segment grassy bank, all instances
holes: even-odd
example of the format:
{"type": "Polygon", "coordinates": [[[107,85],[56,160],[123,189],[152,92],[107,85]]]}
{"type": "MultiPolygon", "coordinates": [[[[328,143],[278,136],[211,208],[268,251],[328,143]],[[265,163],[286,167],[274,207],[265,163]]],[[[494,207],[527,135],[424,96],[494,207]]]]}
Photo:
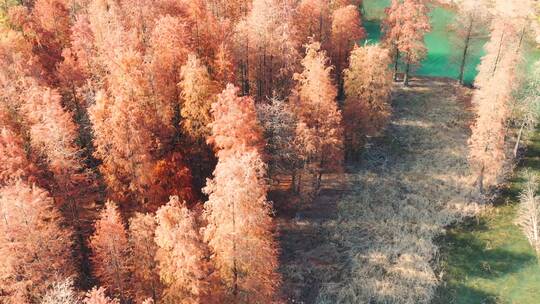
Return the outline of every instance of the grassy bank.
{"type": "Polygon", "coordinates": [[[536,133],[523,160],[516,170],[514,177],[510,180],[496,206],[477,219],[471,220],[449,230],[448,234],[440,240],[444,281],[434,303],[506,303],[533,304],[540,303],[540,267],[528,242],[519,230],[513,223],[517,209],[517,196],[523,187],[524,181],[522,177],[523,171],[528,168],[540,174],[540,134],[536,133]]]}

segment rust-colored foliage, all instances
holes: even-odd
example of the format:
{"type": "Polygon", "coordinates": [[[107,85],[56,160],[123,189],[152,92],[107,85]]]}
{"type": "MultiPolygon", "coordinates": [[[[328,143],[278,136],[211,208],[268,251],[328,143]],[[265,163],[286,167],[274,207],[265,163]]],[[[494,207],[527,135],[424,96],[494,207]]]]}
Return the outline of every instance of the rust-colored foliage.
{"type": "Polygon", "coordinates": [[[516,68],[519,64],[521,53],[519,49],[520,40],[519,31],[507,20],[502,18],[493,20],[492,30],[490,40],[485,46],[486,54],[478,68],[479,72],[475,84],[478,88],[473,95],[473,103],[477,119],[472,127],[472,133],[469,143],[469,160],[473,169],[478,176],[477,180],[479,191],[483,193],[484,187],[494,186],[499,180],[506,160],[505,147],[508,127],[507,123],[510,113],[512,94],[519,82],[516,73],[516,68]]]}
{"type": "Polygon", "coordinates": [[[324,51],[320,51],[320,43],[314,42],[306,46],[306,55],[302,61],[303,73],[295,74],[296,86],[291,97],[291,101],[294,105],[294,109],[298,118],[297,131],[298,140],[302,148],[301,157],[306,161],[306,169],[310,170],[315,176],[314,184],[317,189],[320,185],[322,174],[340,169],[343,158],[343,135],[341,114],[336,102],[337,91],[330,77],[331,67],[327,67],[328,59],[324,51]]]}
{"type": "Polygon", "coordinates": [[[353,5],[348,5],[335,10],[332,15],[331,42],[332,42],[331,53],[332,62],[337,81],[342,85],[342,71],[346,66],[349,59],[349,56],[355,44],[365,37],[366,33],[362,26],[358,7],[353,5]]]}
{"type": "Polygon", "coordinates": [[[320,0],[302,0],[299,4],[296,20],[298,31],[298,40],[302,43],[308,43],[311,36],[314,41],[318,41],[325,46],[326,46],[330,39],[332,26],[332,13],[330,7],[330,1],[320,0]]]}
{"type": "Polygon", "coordinates": [[[109,200],[100,213],[99,218],[95,224],[95,231],[90,240],[90,248],[92,252],[91,258],[94,269],[94,274],[102,285],[111,293],[117,295],[122,299],[128,299],[130,295],[129,271],[130,273],[129,260],[130,255],[127,232],[122,221],[121,216],[115,203],[109,200]]]}
{"type": "Polygon", "coordinates": [[[212,180],[209,180],[203,191],[209,195],[209,200],[205,203],[205,218],[208,224],[204,231],[204,236],[212,251],[212,261],[220,277],[220,281],[225,290],[228,301],[234,303],[271,303],[275,298],[280,282],[280,278],[277,272],[277,246],[272,231],[271,205],[266,198],[267,187],[264,180],[266,167],[257,151],[252,149],[247,151],[236,151],[232,154],[220,154],[218,163],[212,180]]]}
{"type": "Polygon", "coordinates": [[[184,158],[179,152],[174,152],[158,161],[153,169],[152,174],[154,182],[150,190],[150,201],[145,206],[145,210],[154,211],[165,202],[167,201],[167,194],[177,196],[184,201],[189,202],[195,202],[195,195],[192,186],[192,176],[184,158]]]}
{"type": "Polygon", "coordinates": [[[242,151],[254,149],[261,151],[263,146],[262,133],[262,129],[258,124],[253,98],[247,97],[241,97],[237,96],[239,89],[229,83],[224,91],[219,95],[216,102],[212,104],[212,113],[214,121],[211,124],[212,133],[208,141],[218,150],[217,155],[220,158],[238,151],[242,151]]]}
{"type": "Polygon", "coordinates": [[[86,293],[85,297],[83,300],[83,304],[121,304],[119,303],[121,302],[116,299],[112,299],[106,296],[105,292],[105,288],[101,287],[100,288],[94,287],[93,289],[86,293]]]}
{"type": "Polygon", "coordinates": [[[206,249],[199,233],[194,213],[181,204],[177,196],[172,196],[168,204],[161,207],[156,213],[157,227],[155,233],[155,241],[158,247],[156,258],[158,264],[159,274],[165,286],[163,298],[166,303],[183,303],[187,304],[204,303],[209,303],[212,299],[217,301],[217,290],[210,290],[209,274],[206,249]]]}
{"type": "Polygon", "coordinates": [[[259,101],[276,94],[283,97],[288,94],[291,86],[291,76],[295,71],[299,56],[297,51],[298,47],[295,37],[296,30],[293,25],[292,4],[287,1],[265,0],[255,0],[251,11],[236,27],[236,48],[237,58],[242,74],[243,93],[252,95],[259,101]]]}
{"type": "Polygon", "coordinates": [[[26,181],[33,182],[35,179],[36,169],[33,163],[29,159],[27,154],[23,147],[23,141],[18,135],[9,129],[4,127],[0,131],[0,187],[10,184],[19,179],[26,181]]]}
{"type": "Polygon", "coordinates": [[[210,79],[207,69],[196,56],[195,54],[190,54],[186,63],[181,69],[181,80],[179,84],[181,91],[181,121],[184,134],[190,137],[193,142],[200,143],[204,143],[205,139],[210,135],[210,125],[212,118],[210,111],[212,104],[216,98],[217,85],[210,79]]]}
{"type": "Polygon", "coordinates": [[[75,274],[74,268],[71,258],[72,235],[70,230],[63,227],[60,213],[56,210],[52,199],[46,191],[35,186],[30,186],[21,181],[0,188],[0,215],[2,219],[0,223],[0,265],[0,303],[23,303],[34,302],[42,296],[53,283],[69,277],[75,274]]]}
{"type": "Polygon", "coordinates": [[[156,222],[153,215],[149,214],[136,213],[130,220],[129,227],[129,243],[131,251],[130,261],[132,272],[132,276],[131,285],[134,292],[134,297],[137,302],[141,302],[146,299],[150,298],[155,301],[160,297],[163,287],[159,279],[159,275],[157,269],[156,253],[158,248],[154,240],[155,238],[156,222]]]}
{"type": "Polygon", "coordinates": [[[363,47],[355,47],[351,54],[349,66],[344,72],[344,85],[346,98],[343,113],[345,132],[345,138],[349,154],[352,158],[356,157],[365,142],[366,136],[374,136],[381,132],[388,122],[391,113],[390,104],[390,95],[392,87],[392,75],[388,67],[391,61],[388,50],[378,46],[365,46],[363,47]]]}
{"type": "Polygon", "coordinates": [[[386,17],[383,23],[384,39],[386,44],[391,48],[394,53],[395,61],[395,71],[397,72],[400,56],[403,58],[406,65],[405,76],[405,84],[408,85],[408,79],[410,66],[419,63],[425,56],[427,52],[424,41],[425,34],[431,30],[428,13],[428,9],[424,0],[393,0],[390,7],[386,9],[386,17]]]}

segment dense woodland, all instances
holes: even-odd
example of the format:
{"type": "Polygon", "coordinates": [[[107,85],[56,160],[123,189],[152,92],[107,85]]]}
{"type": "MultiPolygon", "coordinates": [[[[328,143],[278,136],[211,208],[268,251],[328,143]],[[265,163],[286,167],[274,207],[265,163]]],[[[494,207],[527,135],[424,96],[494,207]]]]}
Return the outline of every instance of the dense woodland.
{"type": "MultiPolygon", "coordinates": [[[[232,0],[7,0],[0,4],[0,287],[0,303],[284,303],[279,270],[279,249],[274,221],[275,209],[267,194],[285,180],[287,200],[301,204],[317,196],[326,175],[342,172],[346,164],[354,163],[368,141],[384,132],[392,114],[391,97],[394,85],[408,86],[415,68],[427,54],[423,38],[431,29],[428,15],[432,3],[424,0],[393,0],[382,25],[385,40],[379,44],[364,44],[365,33],[360,0],[232,0]]],[[[472,104],[476,119],[471,128],[469,160],[476,179],[478,195],[486,194],[504,178],[524,139],[536,125],[540,74],[538,66],[529,78],[524,72],[525,44],[535,39],[535,0],[458,0],[449,2],[459,14],[454,30],[463,38],[457,46],[462,50],[460,83],[471,40],[489,36],[474,89],[472,104]]]]}

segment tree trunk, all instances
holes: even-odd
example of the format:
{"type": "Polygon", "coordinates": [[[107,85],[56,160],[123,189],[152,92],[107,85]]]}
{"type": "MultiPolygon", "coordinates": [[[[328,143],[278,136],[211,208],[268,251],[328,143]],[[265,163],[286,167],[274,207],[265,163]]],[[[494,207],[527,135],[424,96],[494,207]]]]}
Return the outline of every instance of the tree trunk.
{"type": "Polygon", "coordinates": [[[477,180],[478,190],[480,194],[482,194],[484,193],[483,184],[484,172],[485,168],[484,165],[483,165],[480,171],[480,173],[477,180]]]}
{"type": "Polygon", "coordinates": [[[459,82],[462,86],[464,83],[463,79],[464,77],[464,72],[466,64],[466,61],[471,38],[473,22],[473,18],[471,17],[468,29],[467,28],[467,33],[466,37],[465,42],[463,53],[460,67],[459,82]]]}
{"type": "Polygon", "coordinates": [[[409,60],[407,60],[405,72],[404,79],[404,84],[405,86],[409,86],[409,75],[410,65],[409,60]]]}
{"type": "Polygon", "coordinates": [[[394,81],[395,81],[399,80],[397,78],[399,63],[399,61],[400,55],[399,50],[396,49],[396,53],[394,65],[394,73],[393,77],[394,81]]]}
{"type": "Polygon", "coordinates": [[[501,36],[499,44],[498,51],[496,59],[494,63],[492,74],[492,78],[494,76],[497,69],[497,68],[500,58],[502,50],[502,45],[505,34],[504,30],[501,36]]]}
{"type": "Polygon", "coordinates": [[[522,122],[518,135],[513,151],[513,155],[515,159],[517,157],[517,153],[519,148],[520,141],[522,136],[522,133],[524,129],[525,124],[525,120],[524,122],[522,122]]]}
{"type": "Polygon", "coordinates": [[[526,25],[524,25],[522,29],[519,42],[518,46],[516,50],[516,52],[517,54],[520,50],[522,46],[526,30],[526,25]]]}
{"type": "Polygon", "coordinates": [[[235,203],[233,199],[232,210],[232,215],[233,237],[233,270],[232,268],[233,276],[233,287],[232,294],[233,292],[234,303],[239,302],[237,301],[238,289],[238,273],[236,257],[236,232],[235,207],[235,203]]]}
{"type": "Polygon", "coordinates": [[[292,170],[291,177],[291,187],[290,187],[293,192],[297,191],[296,190],[296,170],[292,170]]]}

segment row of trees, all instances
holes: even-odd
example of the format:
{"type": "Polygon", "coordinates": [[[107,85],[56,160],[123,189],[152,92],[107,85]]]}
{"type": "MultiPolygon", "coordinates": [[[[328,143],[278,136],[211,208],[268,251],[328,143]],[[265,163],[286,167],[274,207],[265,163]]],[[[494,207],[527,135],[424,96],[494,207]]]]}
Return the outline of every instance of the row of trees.
{"type": "MultiPolygon", "coordinates": [[[[399,44],[391,34],[386,35],[389,47],[355,45],[364,35],[357,1],[288,1],[266,0],[240,1],[193,1],[99,0],[85,1],[35,0],[4,8],[0,38],[0,253],[7,258],[0,261],[0,301],[8,303],[54,303],[79,301],[79,290],[89,290],[82,303],[213,303],[268,303],[279,300],[278,247],[275,240],[271,204],[267,199],[267,179],[291,175],[293,191],[303,193],[320,188],[323,174],[340,170],[345,153],[353,160],[369,136],[377,135],[385,127],[391,112],[389,101],[392,83],[392,54],[404,54],[408,64],[414,64],[415,53],[406,43],[421,44],[423,36],[404,29],[399,44]]],[[[410,27],[423,9],[415,7],[415,13],[406,15],[408,23],[388,25],[388,31],[400,32],[393,27],[410,27]]],[[[407,0],[397,6],[422,3],[418,0],[407,0]]]]}
{"type": "MultiPolygon", "coordinates": [[[[478,177],[477,184],[480,193],[484,193],[486,187],[494,186],[504,177],[506,164],[516,156],[524,129],[536,127],[538,113],[538,91],[534,89],[535,75],[528,80],[518,75],[524,59],[525,50],[524,46],[525,36],[529,32],[534,5],[533,1],[516,2],[512,1],[495,1],[492,14],[489,40],[485,46],[485,54],[478,69],[479,73],[475,82],[476,88],[472,100],[476,116],[476,120],[472,127],[472,133],[469,144],[470,150],[469,157],[471,165],[478,177]],[[514,141],[510,132],[515,126],[519,130],[514,141]]],[[[469,7],[464,5],[466,15],[471,14],[469,7]]],[[[471,1],[462,1],[466,3],[471,1]]]]}

